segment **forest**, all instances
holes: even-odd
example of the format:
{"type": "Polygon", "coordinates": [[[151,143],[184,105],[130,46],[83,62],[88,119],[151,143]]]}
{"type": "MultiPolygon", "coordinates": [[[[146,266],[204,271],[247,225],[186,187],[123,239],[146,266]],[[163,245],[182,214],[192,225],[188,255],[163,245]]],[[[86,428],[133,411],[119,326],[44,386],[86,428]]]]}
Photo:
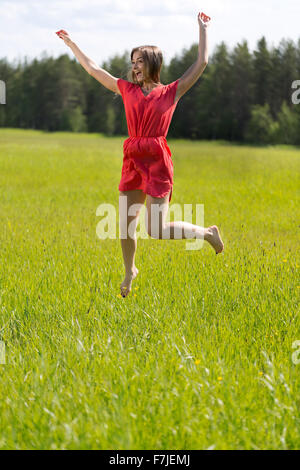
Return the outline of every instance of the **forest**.
{"type": "MultiPolygon", "coordinates": [[[[296,45],[292,40],[282,39],[277,46],[269,47],[264,36],[257,43],[254,51],[250,52],[247,41],[243,40],[230,50],[224,42],[220,43],[209,56],[208,64],[203,74],[178,102],[168,134],[168,137],[190,139],[222,140],[260,144],[281,144],[300,145],[300,137],[300,99],[300,37],[296,45]]],[[[31,129],[38,129],[48,131],[66,131],[102,133],[107,136],[128,135],[123,102],[121,96],[113,93],[88,74],[75,59],[66,54],[54,59],[43,52],[40,58],[29,61],[26,57],[21,61],[10,63],[5,57],[0,59],[0,79],[6,83],[6,104],[0,106],[0,127],[31,129]]],[[[162,64],[160,83],[167,84],[181,77],[197,58],[199,44],[194,44],[188,49],[183,49],[182,53],[173,57],[168,65],[162,64]]],[[[126,51],[121,55],[117,55],[99,65],[113,75],[130,81],[130,51],[126,51]]]]}

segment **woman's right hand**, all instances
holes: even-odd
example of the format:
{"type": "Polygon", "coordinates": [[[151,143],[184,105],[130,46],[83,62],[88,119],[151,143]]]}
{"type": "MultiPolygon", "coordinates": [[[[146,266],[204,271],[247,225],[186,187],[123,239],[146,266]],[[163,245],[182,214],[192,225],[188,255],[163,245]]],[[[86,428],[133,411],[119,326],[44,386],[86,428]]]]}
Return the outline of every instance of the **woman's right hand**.
{"type": "Polygon", "coordinates": [[[199,12],[198,16],[198,20],[199,26],[204,28],[206,29],[211,23],[210,24],[211,17],[208,16],[202,12],[199,12]]]}
{"type": "Polygon", "coordinates": [[[63,39],[66,45],[70,46],[72,42],[70,36],[68,34],[65,30],[60,30],[56,32],[57,35],[62,39],[63,39]]]}

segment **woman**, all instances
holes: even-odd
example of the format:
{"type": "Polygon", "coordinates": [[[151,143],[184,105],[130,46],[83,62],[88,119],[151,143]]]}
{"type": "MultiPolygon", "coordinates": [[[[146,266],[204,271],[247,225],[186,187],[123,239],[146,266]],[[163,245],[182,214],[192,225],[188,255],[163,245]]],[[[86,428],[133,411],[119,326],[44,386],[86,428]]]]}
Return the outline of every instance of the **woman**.
{"type": "Polygon", "coordinates": [[[133,49],[131,53],[132,70],[131,74],[132,82],[116,78],[101,68],[83,53],[63,29],[57,33],[71,49],[83,68],[109,90],[122,96],[126,115],[129,137],[124,141],[123,148],[124,153],[121,180],[119,186],[119,205],[121,237],[121,243],[125,268],[125,278],[121,285],[121,296],[126,297],[131,290],[131,284],[139,272],[134,262],[137,245],[136,232],[140,211],[146,199],[146,226],[148,234],[153,238],[170,239],[201,238],[209,242],[217,254],[225,249],[216,225],[205,228],[182,221],[165,223],[172,194],[173,180],[173,165],[170,151],[166,139],[170,123],[178,101],[201,76],[208,62],[207,45],[207,29],[211,19],[203,13],[198,13],[199,31],[199,51],[197,60],[179,79],[167,85],[160,84],[160,71],[162,64],[162,54],[160,49],[154,46],[142,46],[133,49]]]}

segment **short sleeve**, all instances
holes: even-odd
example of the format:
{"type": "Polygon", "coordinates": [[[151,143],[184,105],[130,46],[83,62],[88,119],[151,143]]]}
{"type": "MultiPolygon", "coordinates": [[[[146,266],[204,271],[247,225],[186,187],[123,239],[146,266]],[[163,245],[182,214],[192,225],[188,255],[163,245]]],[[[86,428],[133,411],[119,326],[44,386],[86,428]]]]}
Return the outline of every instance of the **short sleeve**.
{"type": "MultiPolygon", "coordinates": [[[[177,80],[173,82],[168,85],[168,93],[170,97],[171,105],[173,105],[177,90],[179,79],[177,79],[177,80]]],[[[178,103],[178,100],[177,101],[178,103]]]]}
{"type": "Polygon", "coordinates": [[[129,82],[121,78],[120,77],[117,81],[117,84],[119,89],[121,93],[121,95],[123,99],[124,100],[127,91],[130,84],[129,82]]]}

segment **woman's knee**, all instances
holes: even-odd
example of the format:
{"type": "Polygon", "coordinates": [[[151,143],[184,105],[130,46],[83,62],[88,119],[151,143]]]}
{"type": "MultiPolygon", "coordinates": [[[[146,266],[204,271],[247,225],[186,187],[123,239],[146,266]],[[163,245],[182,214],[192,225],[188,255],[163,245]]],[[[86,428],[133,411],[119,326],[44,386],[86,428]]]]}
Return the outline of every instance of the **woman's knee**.
{"type": "Polygon", "coordinates": [[[154,238],[158,239],[162,238],[162,236],[164,229],[166,216],[168,209],[168,204],[164,202],[165,203],[156,203],[156,202],[147,205],[145,217],[145,224],[148,235],[154,238]]]}
{"type": "Polygon", "coordinates": [[[133,200],[129,201],[126,195],[120,195],[119,210],[120,228],[121,238],[126,238],[131,237],[129,238],[136,239],[136,230],[140,213],[143,206],[143,202],[134,202],[133,200]]]}
{"type": "Polygon", "coordinates": [[[146,213],[145,220],[145,224],[147,233],[151,238],[160,239],[162,238],[163,228],[163,222],[160,218],[156,217],[152,217],[147,214],[146,213]]]}

